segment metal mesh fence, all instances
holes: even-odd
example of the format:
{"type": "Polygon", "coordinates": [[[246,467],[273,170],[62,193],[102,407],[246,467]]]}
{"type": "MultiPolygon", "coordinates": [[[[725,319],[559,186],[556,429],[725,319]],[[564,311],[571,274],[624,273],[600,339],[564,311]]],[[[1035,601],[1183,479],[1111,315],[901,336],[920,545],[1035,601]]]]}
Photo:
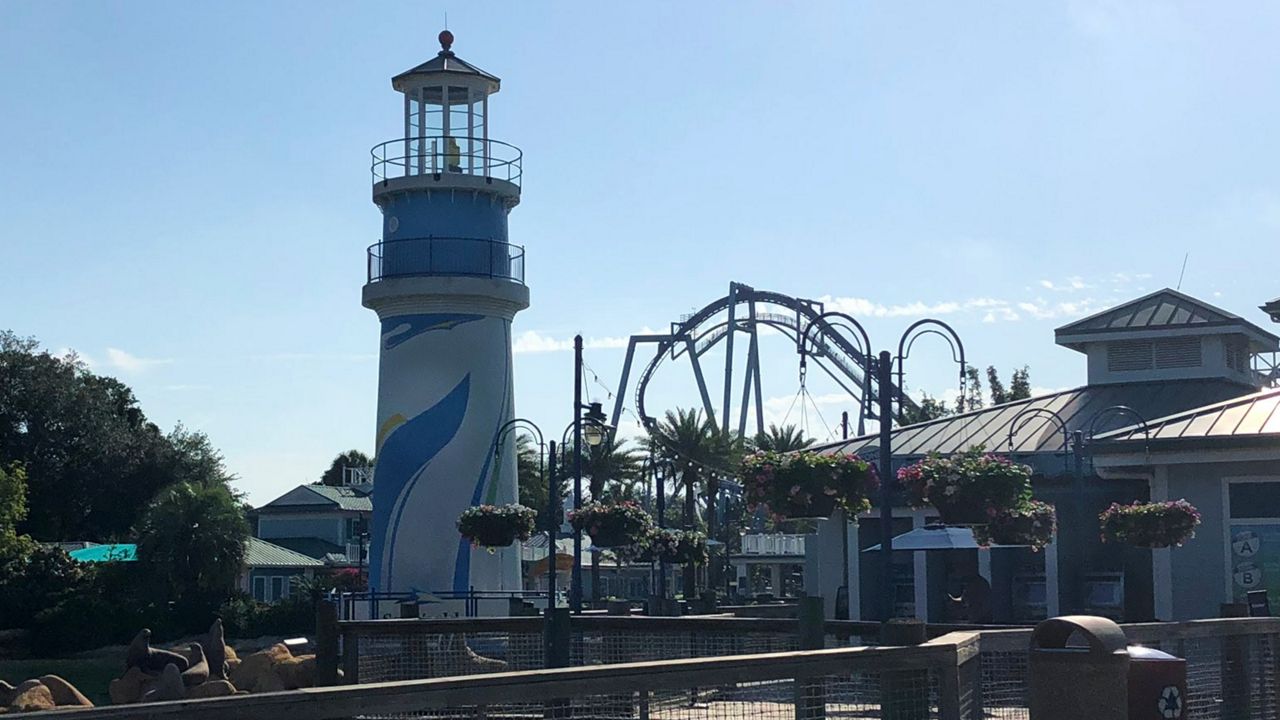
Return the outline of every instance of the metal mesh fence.
{"type": "Polygon", "coordinates": [[[544,667],[544,647],[542,633],[502,632],[470,632],[466,633],[421,633],[358,635],[348,635],[343,642],[355,642],[358,661],[358,678],[361,683],[436,678],[453,676],[540,669],[544,667]]]}
{"type": "Polygon", "coordinates": [[[570,658],[571,666],[577,666],[675,659],[783,652],[799,649],[795,633],[756,633],[656,632],[646,633],[606,630],[575,631],[570,658]]]}
{"type": "Polygon", "coordinates": [[[980,656],[980,683],[975,692],[974,705],[983,711],[983,717],[1001,720],[1023,720],[1029,718],[1028,675],[1028,656],[1026,651],[988,651],[984,649],[980,656]]]}
{"type": "Polygon", "coordinates": [[[460,719],[519,718],[554,720],[819,720],[852,719],[931,720],[940,717],[935,673],[929,670],[899,670],[880,672],[861,672],[799,679],[787,678],[659,689],[644,689],[622,693],[598,694],[589,691],[568,698],[535,703],[495,703],[484,705],[463,705],[407,713],[361,716],[367,718],[407,718],[460,719]]]}
{"type": "Polygon", "coordinates": [[[1228,720],[1241,719],[1277,720],[1280,716],[1277,680],[1278,667],[1276,653],[1280,636],[1271,634],[1200,637],[1143,643],[1185,659],[1187,663],[1187,712],[1189,717],[1208,720],[1228,720]]]}

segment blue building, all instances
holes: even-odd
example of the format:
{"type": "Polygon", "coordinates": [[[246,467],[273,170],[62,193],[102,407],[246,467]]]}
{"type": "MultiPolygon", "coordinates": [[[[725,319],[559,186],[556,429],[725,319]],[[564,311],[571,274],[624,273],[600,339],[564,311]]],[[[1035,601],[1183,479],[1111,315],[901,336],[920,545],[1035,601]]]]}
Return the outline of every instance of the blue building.
{"type": "Polygon", "coordinates": [[[381,327],[372,528],[370,535],[370,581],[372,590],[434,592],[521,589],[519,548],[490,552],[472,549],[456,532],[455,521],[462,510],[474,504],[514,502],[517,496],[514,436],[495,454],[498,430],[513,414],[511,326],[515,314],[530,304],[524,280],[523,249],[508,242],[507,215],[520,199],[521,155],[517,148],[490,138],[489,98],[500,90],[500,79],[457,57],[452,50],[453,36],[447,31],[440,33],[441,50],[434,58],[392,78],[392,87],[403,96],[403,135],[373,147],[373,200],[382,214],[382,239],[369,248],[367,284],[363,287],[363,304],[377,313],[381,327]]]}

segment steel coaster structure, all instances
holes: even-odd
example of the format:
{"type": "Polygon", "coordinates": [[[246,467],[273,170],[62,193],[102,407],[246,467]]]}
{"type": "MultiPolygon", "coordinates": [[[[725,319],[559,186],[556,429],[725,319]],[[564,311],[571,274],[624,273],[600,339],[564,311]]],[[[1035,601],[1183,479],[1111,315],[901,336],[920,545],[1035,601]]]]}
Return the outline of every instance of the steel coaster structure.
{"type": "Polygon", "coordinates": [[[866,420],[879,420],[877,406],[880,391],[890,392],[898,414],[917,405],[900,390],[900,374],[895,385],[882,389],[876,385],[870,341],[859,321],[844,313],[826,311],[821,302],[755,288],[731,281],[728,294],[670,324],[669,333],[630,336],[610,423],[618,427],[638,346],[656,346],[656,352],[640,372],[636,383],[635,408],[648,431],[656,420],[646,411],[646,391],[661,364],[687,358],[700,395],[701,407],[708,417],[716,419],[723,432],[735,432],[738,437],[745,437],[749,418],[753,413],[756,433],[765,432],[759,351],[759,330],[763,325],[776,330],[793,340],[798,354],[802,388],[810,359],[857,403],[857,435],[866,433],[866,420]],[[717,411],[708,388],[701,358],[720,343],[725,346],[723,393],[717,411]],[[730,426],[734,408],[734,347],[741,333],[748,346],[735,427],[730,426]]]}

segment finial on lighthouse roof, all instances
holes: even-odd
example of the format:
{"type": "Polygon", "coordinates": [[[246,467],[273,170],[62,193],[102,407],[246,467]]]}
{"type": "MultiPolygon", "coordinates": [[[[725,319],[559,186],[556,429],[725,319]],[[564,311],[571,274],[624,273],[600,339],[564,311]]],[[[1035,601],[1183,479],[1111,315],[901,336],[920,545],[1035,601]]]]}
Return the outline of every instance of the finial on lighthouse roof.
{"type": "Polygon", "coordinates": [[[446,29],[440,32],[438,39],[442,47],[441,55],[452,55],[451,46],[454,41],[454,37],[452,33],[446,29]]]}

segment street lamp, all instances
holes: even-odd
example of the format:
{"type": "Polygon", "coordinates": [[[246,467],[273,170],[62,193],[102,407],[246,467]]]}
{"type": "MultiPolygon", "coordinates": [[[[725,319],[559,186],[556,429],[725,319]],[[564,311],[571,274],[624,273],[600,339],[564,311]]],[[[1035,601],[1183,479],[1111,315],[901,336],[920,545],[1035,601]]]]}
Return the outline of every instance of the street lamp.
{"type": "MultiPolygon", "coordinates": [[[[573,461],[575,470],[573,493],[575,511],[582,507],[582,479],[581,464],[584,444],[588,447],[597,447],[604,443],[614,429],[607,422],[601,403],[579,404],[575,416],[575,420],[568,425],[562,435],[561,454],[567,453],[573,447],[573,461]],[[571,431],[576,435],[571,445],[568,435],[571,431]]],[[[582,595],[582,583],[580,561],[582,549],[582,532],[578,529],[574,529],[574,560],[572,568],[570,595],[570,606],[573,612],[577,613],[581,612],[582,595]]],[[[567,466],[568,458],[562,458],[561,463],[562,467],[567,466]]],[[[595,564],[598,556],[593,555],[593,564],[595,564]]]]}
{"type": "Polygon", "coordinates": [[[607,438],[610,429],[601,403],[595,402],[588,404],[586,413],[583,418],[588,424],[582,428],[583,439],[587,446],[596,447],[604,443],[607,438]]]}
{"type": "Polygon", "coordinates": [[[803,366],[810,330],[821,321],[826,327],[832,324],[826,319],[831,316],[852,326],[862,341],[866,370],[875,373],[878,393],[879,448],[877,467],[880,483],[880,516],[882,571],[882,614],[885,621],[893,617],[895,589],[893,577],[892,548],[892,510],[896,485],[893,471],[892,438],[893,402],[898,401],[898,421],[902,423],[905,398],[902,390],[905,372],[905,362],[915,341],[925,334],[939,335],[951,345],[953,358],[960,366],[960,406],[963,410],[966,361],[963,344],[958,335],[948,324],[939,320],[928,318],[917,321],[908,327],[899,338],[897,357],[885,349],[872,358],[870,337],[856,320],[842,313],[830,312],[822,315],[809,325],[801,336],[800,345],[803,366]],[[896,374],[896,391],[894,384],[896,374]]]}

